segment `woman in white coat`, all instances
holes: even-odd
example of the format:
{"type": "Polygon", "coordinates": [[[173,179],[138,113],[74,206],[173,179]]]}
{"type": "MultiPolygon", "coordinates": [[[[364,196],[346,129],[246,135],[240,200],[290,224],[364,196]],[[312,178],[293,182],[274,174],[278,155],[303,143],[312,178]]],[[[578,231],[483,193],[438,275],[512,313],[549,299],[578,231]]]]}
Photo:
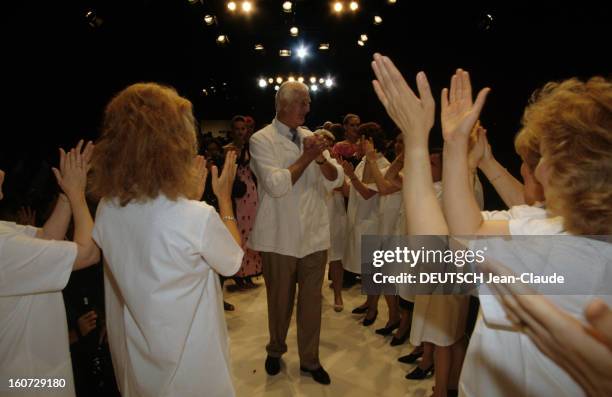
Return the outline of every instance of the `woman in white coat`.
{"type": "Polygon", "coordinates": [[[243,255],[240,245],[240,237],[232,207],[231,190],[236,171],[235,152],[228,151],[220,178],[216,167],[212,168],[212,186],[219,202],[219,214],[208,204],[198,201],[203,194],[206,175],[205,159],[196,155],[196,138],[191,103],[170,88],[151,83],[130,85],[114,97],[106,107],[102,133],[93,158],[92,192],[100,199],[93,236],[103,253],[105,269],[105,295],[109,342],[118,385],[123,397],[148,396],[234,396],[234,391],[230,369],[228,339],[218,275],[231,276],[240,268],[243,255]]]}

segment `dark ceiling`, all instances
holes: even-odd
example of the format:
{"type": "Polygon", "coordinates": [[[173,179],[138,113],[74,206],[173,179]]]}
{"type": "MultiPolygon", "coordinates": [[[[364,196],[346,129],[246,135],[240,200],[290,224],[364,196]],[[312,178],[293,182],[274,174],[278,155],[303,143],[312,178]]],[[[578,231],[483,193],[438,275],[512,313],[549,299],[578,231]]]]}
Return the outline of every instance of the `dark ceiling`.
{"type": "Polygon", "coordinates": [[[257,84],[259,76],[300,75],[334,76],[335,88],[314,93],[309,123],[313,127],[328,119],[338,121],[347,111],[362,114],[362,119],[389,123],[371,88],[372,75],[369,64],[373,51],[389,54],[410,79],[420,70],[426,70],[437,93],[441,89],[454,69],[461,66],[470,70],[477,86],[489,85],[494,89],[482,119],[510,142],[530,91],[551,79],[609,73],[610,14],[603,4],[580,2],[534,6],[532,2],[453,3],[399,0],[392,6],[385,0],[361,0],[359,10],[338,15],[331,13],[331,1],[295,0],[293,14],[282,13],[281,1],[253,0],[255,10],[249,17],[228,11],[225,0],[206,0],[191,2],[187,0],[90,0],[45,2],[22,1],[15,5],[4,5],[2,30],[5,91],[5,126],[20,143],[15,149],[51,145],[70,141],[77,136],[95,137],[104,105],[115,92],[136,81],[156,81],[172,85],[193,102],[197,118],[227,118],[236,113],[253,114],[259,122],[268,122],[273,116],[273,88],[260,89],[257,84]],[[302,61],[278,57],[278,50],[288,46],[293,49],[300,43],[310,47],[311,55],[302,61]],[[230,44],[220,48],[214,41],[220,32],[230,37],[230,44]],[[205,14],[215,15],[219,25],[211,27],[203,24],[205,14]],[[95,12],[100,26],[92,27],[86,13],[95,12]],[[330,42],[331,48],[326,53],[316,50],[319,42],[330,42]],[[357,40],[362,33],[369,34],[366,46],[358,47],[357,40]],[[301,34],[296,38],[290,37],[288,30],[295,23],[301,34]],[[381,26],[374,26],[372,20],[375,13],[383,18],[381,26]],[[263,54],[254,50],[256,42],[266,46],[263,54]]]}

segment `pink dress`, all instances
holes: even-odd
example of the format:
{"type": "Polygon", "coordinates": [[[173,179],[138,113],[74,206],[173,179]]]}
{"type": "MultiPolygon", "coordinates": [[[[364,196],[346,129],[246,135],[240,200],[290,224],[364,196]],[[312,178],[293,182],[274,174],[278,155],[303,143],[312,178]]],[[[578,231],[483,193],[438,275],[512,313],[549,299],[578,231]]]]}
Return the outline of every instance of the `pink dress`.
{"type": "Polygon", "coordinates": [[[257,188],[254,179],[253,174],[248,165],[238,166],[236,175],[246,186],[246,191],[243,197],[235,200],[236,208],[237,223],[241,234],[242,240],[241,246],[244,252],[244,256],[240,270],[235,275],[239,277],[245,277],[257,275],[262,273],[262,261],[260,253],[249,248],[246,245],[254,223],[258,202],[257,188]]]}

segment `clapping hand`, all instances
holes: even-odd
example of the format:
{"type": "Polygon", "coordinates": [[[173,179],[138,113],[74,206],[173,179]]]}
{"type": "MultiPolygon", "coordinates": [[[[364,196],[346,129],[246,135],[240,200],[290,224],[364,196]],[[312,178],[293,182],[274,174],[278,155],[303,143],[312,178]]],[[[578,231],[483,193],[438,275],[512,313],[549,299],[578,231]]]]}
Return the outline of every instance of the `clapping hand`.
{"type": "Polygon", "coordinates": [[[82,149],[84,141],[80,140],[76,147],[72,149],[67,153],[61,148],[59,149],[60,153],[60,168],[51,168],[57,180],[59,185],[71,201],[80,195],[84,195],[87,181],[87,174],[90,168],[90,162],[94,147],[91,141],[87,143],[84,149],[82,149]]]}
{"type": "Polygon", "coordinates": [[[194,159],[194,165],[195,174],[196,178],[197,188],[194,199],[199,200],[203,196],[205,189],[206,181],[208,173],[207,163],[205,157],[201,155],[197,155],[194,159]]]}
{"type": "Polygon", "coordinates": [[[227,201],[231,202],[231,198],[232,190],[237,168],[236,159],[236,151],[228,151],[226,154],[222,172],[220,176],[218,174],[218,170],[217,166],[213,166],[211,170],[212,176],[212,186],[214,194],[215,194],[220,202],[227,201]]]}

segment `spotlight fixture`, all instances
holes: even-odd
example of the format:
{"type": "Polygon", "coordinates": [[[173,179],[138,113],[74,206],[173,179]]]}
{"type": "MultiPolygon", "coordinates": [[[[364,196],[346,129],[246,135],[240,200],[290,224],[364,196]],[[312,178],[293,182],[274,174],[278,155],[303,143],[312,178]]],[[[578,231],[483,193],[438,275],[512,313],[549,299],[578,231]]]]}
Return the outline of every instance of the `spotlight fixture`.
{"type": "Polygon", "coordinates": [[[339,1],[336,1],[333,6],[334,11],[338,13],[342,12],[343,8],[343,3],[339,1]]]}
{"type": "Polygon", "coordinates": [[[263,44],[256,44],[254,47],[255,50],[258,51],[263,51],[264,49],[264,48],[263,44]]]}
{"type": "Polygon", "coordinates": [[[388,0],[388,3],[390,4],[394,4],[398,1],[396,0],[388,0]]]}
{"type": "Polygon", "coordinates": [[[224,45],[228,43],[229,41],[229,39],[227,35],[221,34],[219,34],[216,40],[217,44],[222,45],[224,45]]]}
{"type": "Polygon", "coordinates": [[[312,84],[310,87],[310,89],[314,92],[316,92],[318,90],[318,86],[316,84],[312,84]]]}
{"type": "Polygon", "coordinates": [[[381,24],[383,20],[381,19],[383,18],[377,15],[375,15],[374,18],[374,25],[379,25],[381,24]]]}
{"type": "Polygon", "coordinates": [[[330,44],[328,43],[321,43],[319,46],[319,50],[329,50],[330,44]]]}
{"type": "Polygon", "coordinates": [[[280,85],[275,85],[274,88],[275,91],[278,91],[280,87],[278,86],[280,85]]]}
{"type": "Polygon", "coordinates": [[[297,36],[298,36],[299,30],[296,26],[294,26],[290,28],[290,35],[294,37],[297,36]]]}
{"type": "Polygon", "coordinates": [[[282,5],[283,11],[287,13],[290,13],[292,10],[292,6],[293,6],[291,1],[285,1],[282,5]]]}
{"type": "Polygon", "coordinates": [[[349,7],[351,11],[355,11],[359,8],[359,4],[355,1],[351,1],[349,5],[349,7]]]}
{"type": "Polygon", "coordinates": [[[297,49],[297,57],[301,59],[305,58],[308,54],[307,49],[303,47],[301,47],[297,49]]]}
{"type": "Polygon", "coordinates": [[[289,49],[283,49],[279,50],[279,56],[283,57],[287,57],[291,56],[291,50],[289,49]]]}
{"type": "Polygon", "coordinates": [[[268,81],[269,84],[271,84],[275,81],[274,80],[273,78],[269,78],[268,81]]]}
{"type": "Polygon", "coordinates": [[[281,84],[283,82],[283,78],[279,76],[276,78],[276,83],[279,84],[281,84]]]}
{"type": "Polygon", "coordinates": [[[305,82],[304,81],[304,79],[301,75],[300,77],[298,77],[297,81],[301,83],[305,82]]]}
{"type": "Polygon", "coordinates": [[[215,16],[208,14],[204,16],[204,21],[207,26],[210,26],[214,24],[216,19],[215,16]]]}
{"type": "Polygon", "coordinates": [[[365,34],[361,34],[360,36],[360,40],[364,42],[366,42],[368,40],[368,36],[365,34]]]}
{"type": "Polygon", "coordinates": [[[324,83],[325,79],[321,77],[319,80],[319,83],[322,84],[324,83]]]}
{"type": "Polygon", "coordinates": [[[204,88],[203,90],[202,88],[202,93],[204,96],[208,96],[208,92],[206,88],[204,88]]]}
{"type": "Polygon", "coordinates": [[[327,78],[325,81],[325,85],[327,88],[331,88],[333,85],[333,80],[331,78],[327,78]]]}
{"type": "Polygon", "coordinates": [[[315,82],[316,84],[317,79],[316,81],[316,77],[312,76],[311,78],[310,76],[310,83],[314,84],[315,82]]]}
{"type": "Polygon", "coordinates": [[[289,76],[287,80],[290,82],[294,82],[295,80],[296,79],[292,76],[289,76]]]}
{"type": "Polygon", "coordinates": [[[246,13],[248,13],[252,11],[252,5],[251,1],[243,1],[242,4],[242,11],[246,13]]]}
{"type": "Polygon", "coordinates": [[[259,87],[261,88],[265,88],[267,85],[267,83],[265,79],[264,78],[260,78],[258,82],[259,87]]]}
{"type": "Polygon", "coordinates": [[[98,28],[102,25],[103,21],[100,17],[97,16],[95,10],[88,10],[85,15],[85,18],[90,27],[94,28],[98,28]]]}
{"type": "Polygon", "coordinates": [[[233,1],[229,1],[231,2],[227,3],[227,8],[232,12],[236,10],[237,6],[235,2],[233,1]]]}
{"type": "Polygon", "coordinates": [[[364,45],[365,47],[365,42],[361,40],[358,40],[357,43],[358,45],[363,47],[364,45]]]}

